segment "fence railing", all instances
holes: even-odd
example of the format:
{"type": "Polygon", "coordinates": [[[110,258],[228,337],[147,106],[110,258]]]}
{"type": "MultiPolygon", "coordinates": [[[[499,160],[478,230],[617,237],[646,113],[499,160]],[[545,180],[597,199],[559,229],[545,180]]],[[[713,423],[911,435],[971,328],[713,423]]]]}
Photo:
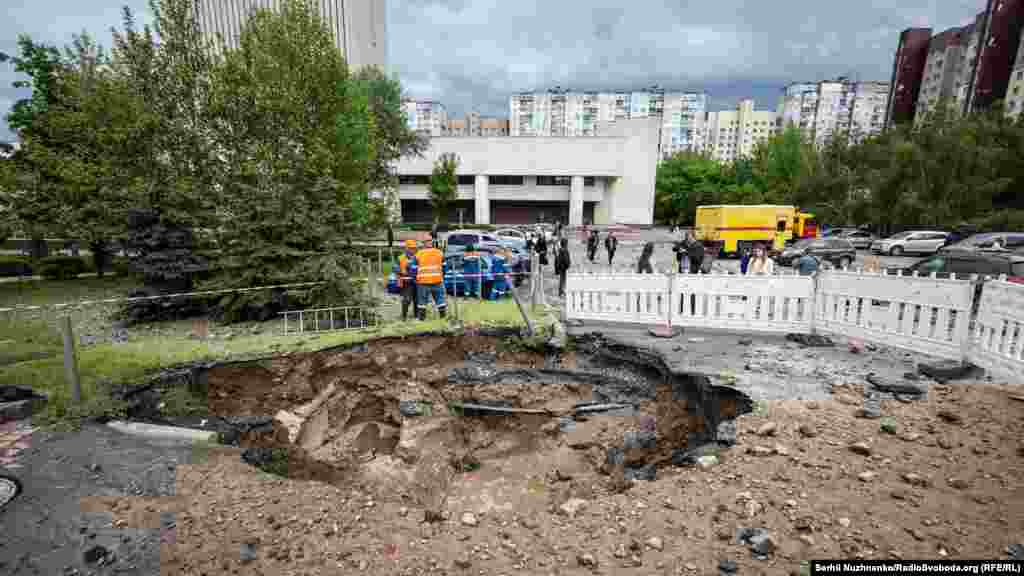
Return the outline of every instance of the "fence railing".
{"type": "Polygon", "coordinates": [[[768,333],[821,332],[842,335],[942,358],[970,361],[993,372],[1024,381],[1024,286],[1001,279],[984,281],[979,302],[975,302],[979,280],[946,279],[930,276],[827,270],[814,277],[793,275],[747,276],[732,274],[697,274],[571,273],[567,276],[565,314],[567,319],[768,333]]]}
{"type": "Polygon", "coordinates": [[[1015,377],[1018,382],[1024,382],[1024,285],[1009,282],[1003,279],[988,282],[984,285],[975,321],[969,356],[971,362],[990,371],[1015,377]]]}

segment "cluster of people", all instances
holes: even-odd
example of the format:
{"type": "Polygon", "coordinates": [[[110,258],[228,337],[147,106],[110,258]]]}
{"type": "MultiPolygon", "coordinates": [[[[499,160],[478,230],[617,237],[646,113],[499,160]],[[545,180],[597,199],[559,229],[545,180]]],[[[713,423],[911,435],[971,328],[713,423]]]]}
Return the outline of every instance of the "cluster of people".
{"type": "Polygon", "coordinates": [[[408,319],[409,308],[414,306],[416,318],[424,321],[426,317],[426,307],[433,301],[441,319],[446,316],[447,305],[445,297],[444,277],[447,272],[443,254],[434,241],[420,249],[418,242],[410,239],[405,242],[405,251],[399,258],[396,274],[400,290],[403,321],[408,319]]]}
{"type": "MultiPolygon", "coordinates": [[[[591,230],[587,240],[587,245],[588,259],[591,263],[595,262],[601,241],[599,232],[596,230],[591,230]]],[[[613,262],[614,256],[618,246],[618,240],[613,231],[609,231],[608,235],[604,238],[604,246],[607,254],[609,267],[613,262]]]]}

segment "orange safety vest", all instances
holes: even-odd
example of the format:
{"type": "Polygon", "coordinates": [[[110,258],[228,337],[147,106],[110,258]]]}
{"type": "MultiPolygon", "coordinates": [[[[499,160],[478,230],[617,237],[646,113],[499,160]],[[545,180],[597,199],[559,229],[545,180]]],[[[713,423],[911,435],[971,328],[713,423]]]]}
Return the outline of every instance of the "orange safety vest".
{"type": "Polygon", "coordinates": [[[404,253],[399,256],[399,271],[398,286],[403,287],[407,285],[408,267],[411,259],[404,253]]]}
{"type": "Polygon", "coordinates": [[[443,256],[440,250],[433,248],[427,248],[417,252],[416,257],[418,269],[416,281],[419,284],[429,285],[440,284],[443,280],[443,256]]]}

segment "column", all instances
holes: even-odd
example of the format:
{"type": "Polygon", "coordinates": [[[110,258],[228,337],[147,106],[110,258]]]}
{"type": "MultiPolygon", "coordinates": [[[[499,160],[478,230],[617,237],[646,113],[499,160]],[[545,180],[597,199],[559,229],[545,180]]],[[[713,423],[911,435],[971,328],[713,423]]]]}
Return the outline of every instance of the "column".
{"type": "Polygon", "coordinates": [[[569,226],[575,227],[583,225],[584,180],[583,176],[574,176],[571,178],[570,199],[569,226]]]}
{"type": "Polygon", "coordinates": [[[474,188],[475,198],[474,196],[475,219],[475,224],[490,224],[490,207],[488,195],[489,177],[483,174],[477,174],[475,177],[474,188]]]}

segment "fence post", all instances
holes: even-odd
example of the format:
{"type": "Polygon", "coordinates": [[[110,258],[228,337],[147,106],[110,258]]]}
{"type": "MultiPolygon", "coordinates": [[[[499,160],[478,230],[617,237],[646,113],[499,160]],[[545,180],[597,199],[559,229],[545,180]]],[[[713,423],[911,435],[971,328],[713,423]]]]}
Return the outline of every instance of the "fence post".
{"type": "Polygon", "coordinates": [[[63,337],[63,356],[66,380],[71,392],[72,401],[76,404],[81,403],[81,389],[80,385],[75,342],[72,327],[71,317],[70,313],[61,317],[61,330],[63,337]]]}
{"type": "Polygon", "coordinates": [[[531,267],[530,271],[531,289],[531,297],[530,302],[532,310],[535,310],[537,305],[537,293],[539,269],[539,258],[535,252],[531,256],[531,267]]]}
{"type": "Polygon", "coordinates": [[[812,292],[808,304],[810,310],[809,325],[809,332],[813,335],[817,334],[817,324],[816,320],[817,304],[819,285],[819,277],[822,272],[817,270],[812,276],[812,292]]]}

